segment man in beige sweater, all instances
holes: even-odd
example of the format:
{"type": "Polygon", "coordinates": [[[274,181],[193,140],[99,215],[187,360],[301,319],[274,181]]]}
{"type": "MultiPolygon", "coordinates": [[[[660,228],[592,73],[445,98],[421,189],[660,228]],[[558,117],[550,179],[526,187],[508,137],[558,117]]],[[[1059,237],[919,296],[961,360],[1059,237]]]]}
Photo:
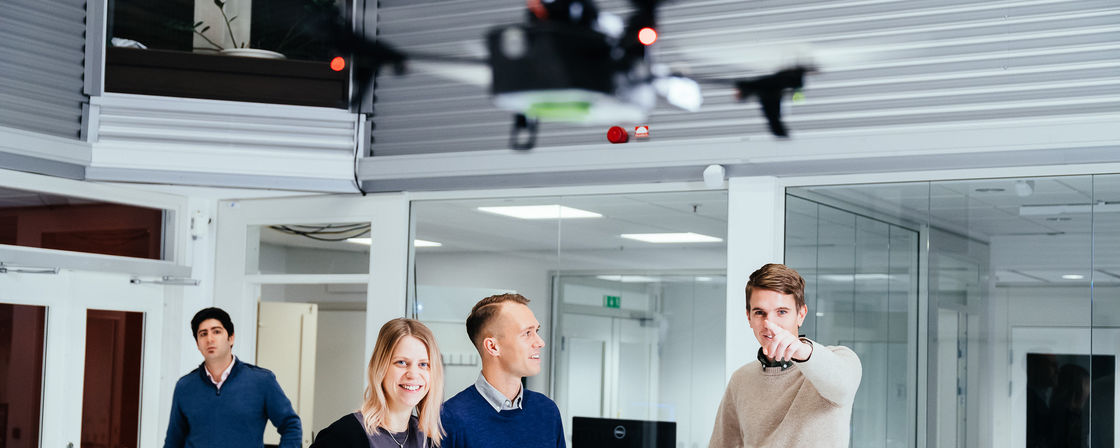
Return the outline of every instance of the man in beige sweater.
{"type": "Polygon", "coordinates": [[[852,406],[861,379],[862,369],[857,355],[845,346],[820,346],[805,338],[798,337],[798,331],[808,312],[804,299],[804,280],[795,270],[779,264],[768,264],[751,274],[746,287],[747,311],[749,323],[760,345],[757,363],[752,361],[733,373],[721,402],[710,441],[709,448],[748,447],[848,447],[852,406]]]}

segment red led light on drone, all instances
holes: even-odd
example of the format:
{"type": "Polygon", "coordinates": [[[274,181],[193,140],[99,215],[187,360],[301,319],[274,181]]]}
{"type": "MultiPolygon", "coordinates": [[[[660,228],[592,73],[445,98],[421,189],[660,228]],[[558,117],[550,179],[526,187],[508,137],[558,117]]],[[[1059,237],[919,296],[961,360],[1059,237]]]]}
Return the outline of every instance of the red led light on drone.
{"type": "Polygon", "coordinates": [[[610,143],[625,143],[629,140],[629,136],[626,130],[619,126],[614,126],[608,129],[607,138],[610,143]]]}
{"type": "Polygon", "coordinates": [[[344,57],[339,56],[335,56],[330,62],[330,66],[331,70],[338,72],[344,70],[346,66],[346,62],[344,57]]]}
{"type": "Polygon", "coordinates": [[[653,28],[649,27],[645,27],[638,31],[638,39],[640,43],[647,46],[652,45],[657,39],[657,32],[653,28]]]}
{"type": "Polygon", "coordinates": [[[640,125],[635,127],[634,134],[635,138],[649,138],[649,127],[645,125],[640,125]]]}

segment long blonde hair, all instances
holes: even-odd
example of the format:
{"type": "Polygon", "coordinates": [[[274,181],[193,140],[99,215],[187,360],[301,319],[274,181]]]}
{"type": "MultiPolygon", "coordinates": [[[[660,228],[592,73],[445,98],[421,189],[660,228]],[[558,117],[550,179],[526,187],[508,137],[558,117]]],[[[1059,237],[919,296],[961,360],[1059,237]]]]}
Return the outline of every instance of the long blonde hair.
{"type": "Polygon", "coordinates": [[[409,336],[415,337],[426,345],[428,351],[429,373],[428,392],[417,406],[418,426],[433,443],[436,447],[440,446],[444,433],[440,420],[440,407],[443,396],[443,369],[440,352],[434,336],[430,329],[416,319],[396,318],[383,325],[379,332],[367,369],[368,384],[364,394],[364,401],[361,408],[365,429],[368,434],[374,434],[385,422],[388,409],[387,399],[382,383],[390,364],[393,352],[403,338],[409,336]]]}

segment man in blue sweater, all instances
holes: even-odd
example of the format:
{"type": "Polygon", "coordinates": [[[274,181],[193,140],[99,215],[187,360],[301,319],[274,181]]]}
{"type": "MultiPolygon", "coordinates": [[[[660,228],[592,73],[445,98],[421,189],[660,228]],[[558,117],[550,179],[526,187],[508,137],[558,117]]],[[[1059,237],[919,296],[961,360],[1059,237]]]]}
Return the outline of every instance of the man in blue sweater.
{"type": "Polygon", "coordinates": [[[281,435],[280,448],[300,448],[302,435],[301,422],[271,371],[237,360],[231,352],[235,337],[233,324],[228,314],[219,308],[208,308],[197,312],[191,323],[197,346],[205,359],[202,365],[181,378],[176,385],[172,401],[170,421],[165,441],[164,448],[197,447],[263,447],[263,436],[266,419],[270,420],[281,435]]]}
{"type": "Polygon", "coordinates": [[[441,420],[447,434],[443,442],[443,448],[565,448],[565,442],[560,413],[554,402],[543,395],[523,388],[522,378],[539,374],[541,367],[541,351],[545,344],[539,333],[540,325],[528,305],[529,299],[517,294],[503,294],[482,299],[474,306],[466,322],[467,332],[480,354],[482,361],[482,371],[476,383],[445,402],[441,411],[441,420]]]}

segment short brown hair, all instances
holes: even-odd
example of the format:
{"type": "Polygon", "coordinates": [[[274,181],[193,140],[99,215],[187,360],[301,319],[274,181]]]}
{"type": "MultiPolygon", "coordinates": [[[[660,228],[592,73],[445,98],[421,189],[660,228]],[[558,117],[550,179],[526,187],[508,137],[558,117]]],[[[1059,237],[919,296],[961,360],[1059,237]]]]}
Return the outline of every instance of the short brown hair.
{"type": "Polygon", "coordinates": [[[475,304],[466,320],[466,327],[468,335],[472,342],[476,347],[480,347],[481,339],[481,334],[486,327],[497,315],[501,308],[501,304],[508,302],[513,302],[527,306],[530,300],[519,294],[511,293],[488,296],[475,304]]]}
{"type": "Polygon", "coordinates": [[[797,309],[805,308],[804,292],[805,282],[797,271],[782,264],[771,263],[763,266],[751,274],[745,288],[746,302],[746,308],[749,312],[751,307],[750,303],[752,291],[756,289],[768,290],[794,296],[797,309]]]}

